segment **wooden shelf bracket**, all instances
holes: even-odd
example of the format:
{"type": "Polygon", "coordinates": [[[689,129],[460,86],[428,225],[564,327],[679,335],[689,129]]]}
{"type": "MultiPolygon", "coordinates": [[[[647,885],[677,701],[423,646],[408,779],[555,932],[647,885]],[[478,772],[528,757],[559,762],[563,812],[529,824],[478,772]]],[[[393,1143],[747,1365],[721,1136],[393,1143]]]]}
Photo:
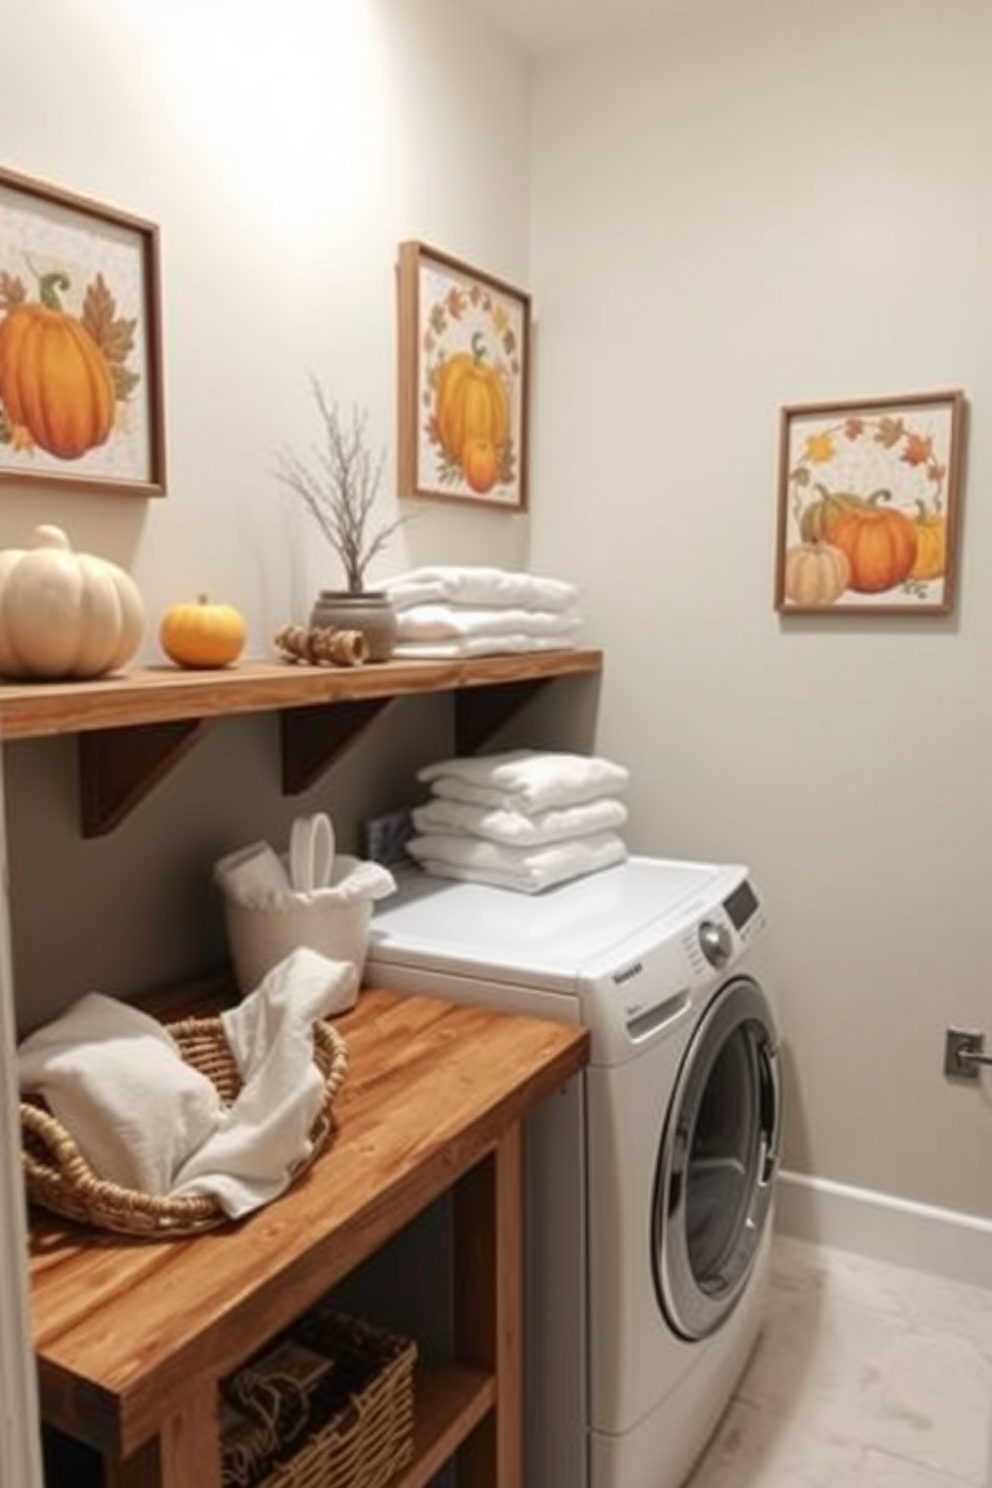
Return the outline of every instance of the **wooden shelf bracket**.
{"type": "Polygon", "coordinates": [[[105,835],[116,827],[189,750],[205,730],[203,719],[181,719],[87,732],[79,735],[81,833],[87,838],[105,835]]]}
{"type": "Polygon", "coordinates": [[[474,754],[504,723],[508,722],[537,691],[544,687],[549,679],[540,678],[508,682],[483,688],[473,687],[459,689],[455,692],[454,719],[455,746],[457,755],[474,754]]]}
{"type": "Polygon", "coordinates": [[[315,783],[334,761],[395,699],[388,696],[335,702],[325,705],[282,709],[280,715],[283,795],[296,796],[315,783]]]}

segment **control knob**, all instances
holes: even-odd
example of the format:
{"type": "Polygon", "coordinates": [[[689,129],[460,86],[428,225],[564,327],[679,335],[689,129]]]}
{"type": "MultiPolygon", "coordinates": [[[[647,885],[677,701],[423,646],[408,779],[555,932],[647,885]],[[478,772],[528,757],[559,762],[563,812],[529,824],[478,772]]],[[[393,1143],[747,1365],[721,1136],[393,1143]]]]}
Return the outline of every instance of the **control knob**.
{"type": "Polygon", "coordinates": [[[724,925],[710,920],[705,920],[699,924],[698,935],[700,946],[707,961],[715,968],[719,969],[726,965],[732,953],[732,940],[729,932],[724,925]]]}

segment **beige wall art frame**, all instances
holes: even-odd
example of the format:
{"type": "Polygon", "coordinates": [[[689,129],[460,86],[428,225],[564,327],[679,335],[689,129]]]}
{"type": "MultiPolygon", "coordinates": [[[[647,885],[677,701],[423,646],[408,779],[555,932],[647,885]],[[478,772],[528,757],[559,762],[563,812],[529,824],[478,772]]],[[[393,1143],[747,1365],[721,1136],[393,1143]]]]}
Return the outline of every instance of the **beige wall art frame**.
{"type": "Polygon", "coordinates": [[[0,483],[57,485],[79,491],[101,490],[132,496],[157,496],[165,493],[165,453],[161,356],[158,229],[151,223],[10,171],[0,170],[0,483]]]}
{"type": "Polygon", "coordinates": [[[404,498],[423,497],[520,512],[527,508],[530,295],[422,243],[408,240],[399,247],[398,458],[399,495],[404,498]]]}
{"type": "Polygon", "coordinates": [[[775,605],[781,613],[903,615],[950,614],[954,607],[957,572],[957,540],[965,398],[960,388],[871,400],[789,405],[781,410],[775,605]]]}

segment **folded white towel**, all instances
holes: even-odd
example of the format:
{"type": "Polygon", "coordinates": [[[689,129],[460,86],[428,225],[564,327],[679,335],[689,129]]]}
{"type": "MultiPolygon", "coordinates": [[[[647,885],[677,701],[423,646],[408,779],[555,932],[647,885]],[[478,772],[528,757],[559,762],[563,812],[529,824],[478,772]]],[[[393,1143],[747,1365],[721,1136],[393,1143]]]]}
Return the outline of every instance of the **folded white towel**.
{"type": "Polygon", "coordinates": [[[282,1194],[312,1150],[309,1135],[322,1101],[324,1081],[313,1059],[313,1023],[352,1003],[358,980],[354,964],[331,960],[303,946],[282,960],[240,1004],[222,1015],[225,1032],[243,1080],[243,1088],[204,1145],[175,1174],[173,1196],[192,1193],[212,1194],[231,1217],[239,1217],[282,1194]]]}
{"type": "Polygon", "coordinates": [[[467,608],[433,603],[414,606],[399,612],[397,618],[397,639],[401,641],[430,641],[476,637],[514,635],[563,638],[575,635],[581,627],[580,617],[567,610],[528,610],[517,607],[497,608],[467,608]]]}
{"type": "Polygon", "coordinates": [[[604,796],[614,796],[625,791],[630,781],[627,768],[605,758],[571,753],[522,749],[489,755],[455,757],[424,766],[417,773],[417,779],[432,786],[434,793],[440,797],[483,806],[506,807],[530,815],[554,808],[576,805],[604,796]]]}
{"type": "Polygon", "coordinates": [[[398,659],[450,659],[575,649],[575,639],[565,636],[536,636],[521,634],[483,635],[436,641],[397,641],[391,654],[398,659]]]}
{"type": "Polygon", "coordinates": [[[443,834],[429,834],[411,838],[405,846],[427,872],[440,876],[485,883],[521,892],[534,893],[623,861],[627,855],[626,845],[620,836],[611,831],[523,851],[490,842],[443,834]]]}
{"type": "Polygon", "coordinates": [[[157,1020],[130,1005],[99,993],[88,993],[61,1016],[28,1036],[17,1049],[19,1085],[25,1093],[39,1093],[72,1137],[95,1174],[120,1186],[152,1195],[168,1194],[175,1169],[213,1133],[222,1118],[222,1102],[212,1081],[184,1061],[178,1046],[157,1020]]]}
{"type": "Polygon", "coordinates": [[[627,807],[619,799],[604,797],[571,807],[556,808],[530,815],[505,807],[478,806],[435,796],[426,803],[413,809],[411,816],[417,833],[459,833],[520,848],[539,846],[622,827],[628,819],[627,807]]]}
{"type": "Polygon", "coordinates": [[[437,565],[412,570],[385,581],[380,585],[387,593],[395,609],[400,612],[412,606],[437,601],[473,606],[512,606],[532,609],[553,610],[566,609],[578,599],[578,587],[568,582],[525,572],[482,566],[437,565]]]}

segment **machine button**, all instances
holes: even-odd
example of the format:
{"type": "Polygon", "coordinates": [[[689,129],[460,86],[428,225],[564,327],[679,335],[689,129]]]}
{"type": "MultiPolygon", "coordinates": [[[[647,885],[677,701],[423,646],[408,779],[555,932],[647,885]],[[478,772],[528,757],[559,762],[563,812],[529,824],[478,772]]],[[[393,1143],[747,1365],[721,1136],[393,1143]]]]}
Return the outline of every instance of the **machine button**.
{"type": "Polygon", "coordinates": [[[700,945],[707,960],[712,966],[718,969],[726,965],[732,953],[732,941],[728,930],[724,925],[707,920],[699,925],[698,936],[700,945]]]}

